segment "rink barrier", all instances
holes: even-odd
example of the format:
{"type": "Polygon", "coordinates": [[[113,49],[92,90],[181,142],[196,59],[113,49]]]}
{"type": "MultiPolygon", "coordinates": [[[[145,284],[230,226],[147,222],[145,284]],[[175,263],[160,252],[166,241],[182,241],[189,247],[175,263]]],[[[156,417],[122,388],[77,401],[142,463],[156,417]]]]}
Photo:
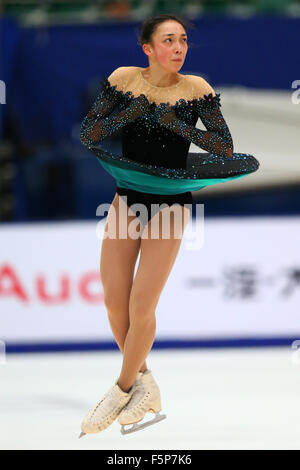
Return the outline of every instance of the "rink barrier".
{"type": "MultiPolygon", "coordinates": [[[[154,342],[152,349],[162,350],[163,349],[181,349],[214,348],[236,348],[259,347],[279,347],[286,346],[291,347],[292,342],[300,338],[300,331],[298,335],[291,337],[272,337],[258,338],[250,337],[246,338],[199,340],[159,340],[154,342]]],[[[108,341],[110,342],[75,342],[35,343],[6,343],[6,354],[23,353],[74,352],[81,351],[108,351],[119,350],[117,343],[108,341]]]]}

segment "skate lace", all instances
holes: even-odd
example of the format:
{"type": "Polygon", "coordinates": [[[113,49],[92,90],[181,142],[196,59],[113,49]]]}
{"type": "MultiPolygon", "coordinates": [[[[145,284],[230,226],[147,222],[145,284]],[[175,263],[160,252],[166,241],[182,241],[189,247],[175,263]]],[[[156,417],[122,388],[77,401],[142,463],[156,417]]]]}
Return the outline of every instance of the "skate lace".
{"type": "Polygon", "coordinates": [[[105,415],[110,414],[113,412],[116,407],[120,406],[120,397],[118,397],[116,393],[114,388],[111,388],[103,397],[91,411],[92,418],[93,417],[95,417],[98,413],[105,415]]]}

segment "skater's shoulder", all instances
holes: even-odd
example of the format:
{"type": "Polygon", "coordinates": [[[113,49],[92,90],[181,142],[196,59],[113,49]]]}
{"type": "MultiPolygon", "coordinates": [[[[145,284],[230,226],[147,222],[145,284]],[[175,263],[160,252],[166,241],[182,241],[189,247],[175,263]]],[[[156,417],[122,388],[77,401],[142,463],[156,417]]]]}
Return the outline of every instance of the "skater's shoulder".
{"type": "Polygon", "coordinates": [[[211,93],[214,97],[216,93],[213,88],[203,77],[196,75],[186,75],[186,83],[189,88],[196,99],[204,97],[204,95],[207,95],[211,93]]]}
{"type": "Polygon", "coordinates": [[[139,67],[129,66],[121,66],[117,68],[108,76],[108,80],[111,86],[116,86],[119,90],[124,91],[129,83],[135,75],[136,73],[136,69],[139,67]]]}

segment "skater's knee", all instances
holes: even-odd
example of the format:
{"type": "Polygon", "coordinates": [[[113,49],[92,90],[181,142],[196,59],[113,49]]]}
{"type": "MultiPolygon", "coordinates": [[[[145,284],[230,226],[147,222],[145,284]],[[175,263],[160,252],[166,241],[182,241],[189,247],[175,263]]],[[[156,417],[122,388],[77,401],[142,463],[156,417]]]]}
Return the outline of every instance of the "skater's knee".
{"type": "Polygon", "coordinates": [[[104,303],[106,308],[109,315],[117,315],[121,313],[122,312],[127,311],[128,313],[128,305],[129,301],[128,296],[124,296],[121,294],[116,293],[115,289],[111,290],[107,288],[104,292],[104,303]]]}
{"type": "Polygon", "coordinates": [[[157,302],[156,299],[148,299],[145,295],[145,291],[140,293],[135,293],[130,296],[129,306],[129,310],[130,322],[137,322],[141,323],[150,322],[155,319],[155,310],[157,302]]]}

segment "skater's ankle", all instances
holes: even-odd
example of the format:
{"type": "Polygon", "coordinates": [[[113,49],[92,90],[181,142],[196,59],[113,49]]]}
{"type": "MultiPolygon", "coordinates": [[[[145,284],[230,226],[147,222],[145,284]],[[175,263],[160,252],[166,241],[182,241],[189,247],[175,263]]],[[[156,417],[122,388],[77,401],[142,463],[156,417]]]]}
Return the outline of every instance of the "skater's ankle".
{"type": "Polygon", "coordinates": [[[117,382],[117,384],[122,391],[126,393],[129,393],[132,389],[133,385],[129,387],[124,387],[119,384],[119,382],[117,382]]]}

